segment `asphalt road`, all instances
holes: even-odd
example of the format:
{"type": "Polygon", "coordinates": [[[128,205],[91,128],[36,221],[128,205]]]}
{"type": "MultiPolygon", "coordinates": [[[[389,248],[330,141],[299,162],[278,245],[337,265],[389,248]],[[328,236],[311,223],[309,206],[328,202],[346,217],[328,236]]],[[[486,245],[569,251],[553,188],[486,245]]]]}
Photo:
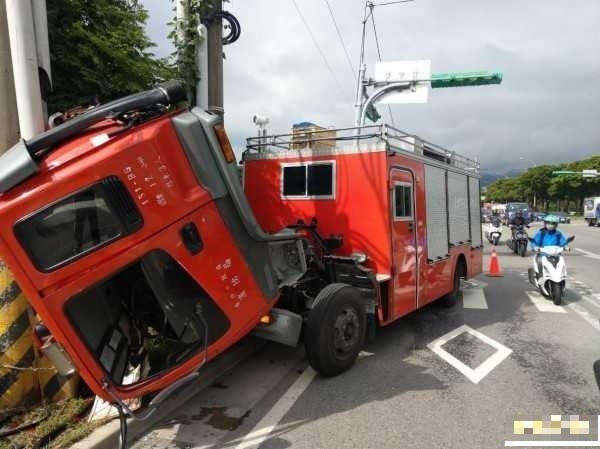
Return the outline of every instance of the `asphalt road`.
{"type": "Polygon", "coordinates": [[[376,342],[367,346],[351,370],[335,378],[321,378],[308,367],[302,348],[292,350],[272,343],[217,383],[192,399],[174,415],[135,444],[134,448],[235,448],[258,447],[262,449],[289,448],[503,448],[506,440],[514,440],[513,421],[518,418],[539,419],[547,415],[600,415],[600,395],[593,376],[592,362],[600,357],[600,228],[589,228],[580,223],[560,226],[567,235],[576,235],[572,251],[567,254],[569,273],[565,305],[558,306],[538,297],[524,275],[532,257],[520,258],[501,245],[497,248],[504,277],[492,278],[482,276],[467,284],[463,301],[452,309],[429,306],[378,332],[376,342]]]}

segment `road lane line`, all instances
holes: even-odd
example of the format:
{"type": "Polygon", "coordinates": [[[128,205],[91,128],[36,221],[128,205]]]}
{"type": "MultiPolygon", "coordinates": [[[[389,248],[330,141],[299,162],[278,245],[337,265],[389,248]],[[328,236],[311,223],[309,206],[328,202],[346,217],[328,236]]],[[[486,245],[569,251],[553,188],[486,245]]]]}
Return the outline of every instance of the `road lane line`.
{"type": "Polygon", "coordinates": [[[308,366],[305,370],[276,403],[271,409],[242,440],[236,447],[236,449],[244,449],[258,446],[264,442],[302,394],[308,387],[316,375],[316,372],[308,366]]]}
{"type": "Polygon", "coordinates": [[[542,296],[539,292],[531,291],[527,291],[526,293],[529,298],[536,308],[541,312],[566,313],[566,310],[562,307],[553,304],[551,300],[548,300],[542,296]]]}
{"type": "Polygon", "coordinates": [[[486,298],[483,288],[469,288],[463,290],[462,294],[463,298],[463,308],[474,309],[488,309],[486,298]]]}
{"type": "Polygon", "coordinates": [[[583,307],[575,302],[565,301],[566,305],[577,314],[591,325],[597,330],[600,331],[600,322],[598,318],[594,316],[583,307]]]}
{"type": "Polygon", "coordinates": [[[582,253],[587,257],[598,260],[600,260],[600,255],[595,253],[584,250],[580,248],[573,248],[576,250],[582,253]]]}
{"type": "Polygon", "coordinates": [[[458,328],[440,337],[427,345],[429,349],[460,372],[472,382],[477,384],[484,378],[497,366],[512,353],[512,350],[498,342],[466,325],[463,325],[458,328]],[[483,362],[475,369],[471,368],[443,349],[442,346],[449,341],[466,332],[467,332],[496,349],[495,353],[483,362]]]}

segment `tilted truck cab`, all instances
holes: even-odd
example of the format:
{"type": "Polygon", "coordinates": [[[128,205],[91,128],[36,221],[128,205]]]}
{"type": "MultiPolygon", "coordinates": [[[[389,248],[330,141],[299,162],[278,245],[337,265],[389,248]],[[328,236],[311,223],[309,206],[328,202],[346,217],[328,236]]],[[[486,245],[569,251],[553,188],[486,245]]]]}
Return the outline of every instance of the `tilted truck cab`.
{"type": "Polygon", "coordinates": [[[144,93],[112,103],[91,122],[85,114],[26,142],[21,142],[0,160],[3,193],[0,197],[0,256],[6,261],[34,308],[95,393],[111,402],[164,388],[187,375],[249,333],[277,301],[282,286],[293,282],[305,272],[302,242],[292,231],[269,235],[261,232],[240,190],[235,161],[226,161],[221,145],[228,145],[220,118],[197,109],[169,112],[155,105],[174,103],[166,96],[144,102],[144,93]],[[139,381],[132,385],[124,385],[126,371],[140,367],[139,381]],[[17,157],[29,161],[34,173],[24,171],[23,165],[9,165],[17,157]],[[134,127],[129,120],[141,120],[134,127]]]}
{"type": "Polygon", "coordinates": [[[243,157],[243,184],[221,118],[201,110],[175,106],[184,96],[182,86],[173,83],[102,105],[11,149],[0,158],[0,254],[51,334],[52,343],[69,358],[93,391],[105,400],[122,405],[124,399],[162,390],[161,398],[195,374],[199,367],[253,331],[258,336],[294,346],[302,336],[310,364],[323,375],[335,376],[353,365],[367,336],[372,337],[377,326],[387,324],[438,298],[451,305],[459,297],[460,279],[477,275],[481,270],[478,163],[384,125],[359,129],[326,130],[326,137],[282,135],[250,139],[243,157]]]}

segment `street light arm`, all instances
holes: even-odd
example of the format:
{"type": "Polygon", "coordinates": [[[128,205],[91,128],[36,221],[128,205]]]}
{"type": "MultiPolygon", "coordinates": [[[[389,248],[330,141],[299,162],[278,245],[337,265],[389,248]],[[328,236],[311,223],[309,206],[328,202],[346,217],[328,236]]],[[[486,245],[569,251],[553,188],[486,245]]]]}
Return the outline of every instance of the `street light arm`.
{"type": "Polygon", "coordinates": [[[389,84],[381,88],[374,91],[371,97],[369,97],[362,107],[360,118],[359,126],[364,126],[367,111],[371,105],[372,105],[385,95],[392,92],[405,90],[411,88],[412,82],[399,82],[395,83],[389,84]]]}

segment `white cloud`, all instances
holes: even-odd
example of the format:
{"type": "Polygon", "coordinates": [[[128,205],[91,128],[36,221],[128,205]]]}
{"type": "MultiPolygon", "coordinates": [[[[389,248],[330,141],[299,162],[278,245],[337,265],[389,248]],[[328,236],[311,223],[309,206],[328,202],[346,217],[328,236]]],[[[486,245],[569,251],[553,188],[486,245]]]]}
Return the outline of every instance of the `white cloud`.
{"type": "MultiPolygon", "coordinates": [[[[432,90],[428,105],[392,105],[397,127],[471,156],[478,156],[485,166],[524,166],[520,154],[541,163],[572,159],[600,153],[600,135],[597,131],[597,121],[600,116],[600,34],[597,27],[600,22],[600,2],[580,0],[506,0],[493,2],[476,0],[417,0],[413,3],[376,7],[375,16],[384,60],[431,58],[433,71],[501,70],[505,73],[503,85],[472,88],[432,90]]],[[[296,0],[334,71],[341,89],[326,68],[291,0],[233,0],[225,5],[241,21],[242,33],[239,41],[225,48],[225,107],[228,130],[239,151],[243,146],[245,137],[256,134],[251,118],[257,112],[271,116],[270,132],[287,133],[294,122],[308,120],[324,125],[349,126],[353,121],[354,81],[323,0],[296,0]]],[[[330,0],[354,65],[358,62],[363,0],[330,0]]],[[[145,0],[144,4],[151,11],[150,35],[159,46],[157,52],[163,56],[171,51],[166,41],[166,23],[172,15],[170,2],[163,0],[145,0]]],[[[372,29],[369,23],[366,59],[370,74],[376,59],[372,29]]],[[[387,118],[386,107],[380,106],[379,111],[387,118]]]]}

